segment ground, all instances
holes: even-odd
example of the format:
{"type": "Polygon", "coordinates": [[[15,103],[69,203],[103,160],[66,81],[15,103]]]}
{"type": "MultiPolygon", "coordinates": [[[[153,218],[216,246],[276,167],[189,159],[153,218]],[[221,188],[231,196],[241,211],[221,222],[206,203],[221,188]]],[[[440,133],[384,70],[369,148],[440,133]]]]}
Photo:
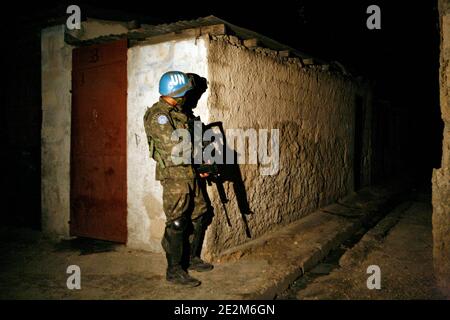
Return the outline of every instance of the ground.
{"type": "Polygon", "coordinates": [[[83,239],[56,242],[45,237],[38,231],[1,227],[0,232],[0,257],[2,262],[0,272],[0,299],[274,299],[439,299],[444,298],[435,290],[432,263],[431,209],[429,195],[419,194],[410,195],[408,190],[400,192],[394,188],[370,188],[317,211],[302,219],[228,252],[215,262],[214,270],[207,273],[191,273],[202,281],[202,285],[195,288],[180,288],[166,282],[164,278],[166,264],[164,255],[129,249],[125,246],[106,242],[83,239]],[[369,276],[366,272],[368,265],[378,265],[381,270],[381,290],[369,290],[365,283],[369,276]],[[66,271],[70,265],[78,265],[81,271],[81,290],[68,290],[66,283],[69,276],[66,271]]]}
{"type": "Polygon", "coordinates": [[[340,258],[339,263],[342,267],[329,263],[320,264],[306,276],[294,283],[285,297],[293,297],[293,293],[297,299],[441,299],[445,298],[436,290],[432,260],[431,206],[428,199],[422,197],[422,201],[416,201],[403,203],[398,207],[400,212],[393,213],[398,219],[394,226],[388,224],[389,215],[377,226],[379,230],[366,235],[352,248],[348,249],[340,258]],[[380,266],[381,276],[381,289],[368,290],[366,282],[369,276],[366,269],[372,265],[380,266]],[[386,228],[380,225],[385,222],[386,228]]]}

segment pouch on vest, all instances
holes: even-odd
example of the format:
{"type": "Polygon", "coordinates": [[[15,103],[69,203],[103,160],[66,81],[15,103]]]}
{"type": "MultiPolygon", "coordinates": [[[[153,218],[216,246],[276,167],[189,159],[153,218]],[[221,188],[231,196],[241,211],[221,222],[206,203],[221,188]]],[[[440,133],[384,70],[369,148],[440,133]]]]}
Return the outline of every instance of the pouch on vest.
{"type": "Polygon", "coordinates": [[[155,143],[153,139],[150,135],[147,136],[148,140],[150,156],[158,163],[161,168],[166,168],[166,166],[159,152],[155,146],[155,143]]]}

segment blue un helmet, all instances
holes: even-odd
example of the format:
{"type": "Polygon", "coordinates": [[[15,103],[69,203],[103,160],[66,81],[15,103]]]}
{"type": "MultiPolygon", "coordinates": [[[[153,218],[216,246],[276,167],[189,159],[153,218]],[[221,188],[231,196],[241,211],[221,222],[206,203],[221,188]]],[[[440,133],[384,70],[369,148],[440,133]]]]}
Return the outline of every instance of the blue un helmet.
{"type": "Polygon", "coordinates": [[[171,71],[164,73],[161,77],[159,84],[159,91],[162,96],[169,96],[175,98],[183,97],[186,93],[193,88],[193,84],[191,78],[186,74],[182,72],[178,71],[171,71]]]}

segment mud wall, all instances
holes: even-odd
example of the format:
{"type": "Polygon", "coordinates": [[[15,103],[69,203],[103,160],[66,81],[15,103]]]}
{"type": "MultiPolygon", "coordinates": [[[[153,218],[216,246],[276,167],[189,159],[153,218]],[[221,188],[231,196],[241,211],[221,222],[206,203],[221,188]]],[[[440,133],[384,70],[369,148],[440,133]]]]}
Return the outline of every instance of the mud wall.
{"type": "Polygon", "coordinates": [[[440,96],[441,112],[444,123],[442,159],[441,168],[433,170],[432,182],[433,186],[432,200],[433,208],[433,232],[434,246],[433,251],[435,272],[438,283],[444,293],[450,297],[450,99],[450,76],[450,68],[449,64],[450,60],[450,1],[446,0],[439,0],[439,7],[441,38],[440,57],[440,96]]]}
{"type": "Polygon", "coordinates": [[[230,43],[229,37],[212,37],[208,47],[208,75],[210,94],[208,101],[210,121],[222,121],[225,129],[279,129],[279,171],[272,175],[261,175],[262,163],[239,165],[242,184],[238,181],[226,182],[225,187],[230,201],[227,205],[232,227],[227,226],[217,194],[211,187],[210,193],[215,210],[215,217],[207,232],[205,248],[207,258],[213,259],[226,249],[248,241],[241,216],[247,205],[252,214],[247,216],[251,237],[255,238],[278,226],[284,225],[298,219],[354,190],[355,110],[358,98],[365,125],[359,128],[361,155],[359,159],[362,184],[369,184],[371,162],[370,125],[370,98],[366,91],[352,78],[335,71],[328,71],[327,67],[316,65],[305,67],[295,58],[283,58],[270,50],[255,49],[251,50],[237,43],[230,43]]]}

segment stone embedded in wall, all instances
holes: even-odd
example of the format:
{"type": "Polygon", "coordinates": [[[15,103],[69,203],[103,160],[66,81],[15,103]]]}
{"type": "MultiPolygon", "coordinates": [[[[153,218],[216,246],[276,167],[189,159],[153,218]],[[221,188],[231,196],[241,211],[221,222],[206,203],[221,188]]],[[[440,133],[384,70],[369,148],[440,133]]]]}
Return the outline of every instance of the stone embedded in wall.
{"type": "Polygon", "coordinates": [[[229,36],[229,40],[232,45],[241,45],[241,42],[239,38],[235,36],[229,36]]]}
{"type": "Polygon", "coordinates": [[[291,53],[289,50],[284,50],[282,51],[278,51],[278,55],[281,57],[290,57],[291,53]]]}
{"type": "Polygon", "coordinates": [[[243,45],[248,48],[253,48],[259,46],[259,42],[260,43],[259,39],[255,38],[250,38],[252,39],[247,39],[243,41],[243,45]]]}

